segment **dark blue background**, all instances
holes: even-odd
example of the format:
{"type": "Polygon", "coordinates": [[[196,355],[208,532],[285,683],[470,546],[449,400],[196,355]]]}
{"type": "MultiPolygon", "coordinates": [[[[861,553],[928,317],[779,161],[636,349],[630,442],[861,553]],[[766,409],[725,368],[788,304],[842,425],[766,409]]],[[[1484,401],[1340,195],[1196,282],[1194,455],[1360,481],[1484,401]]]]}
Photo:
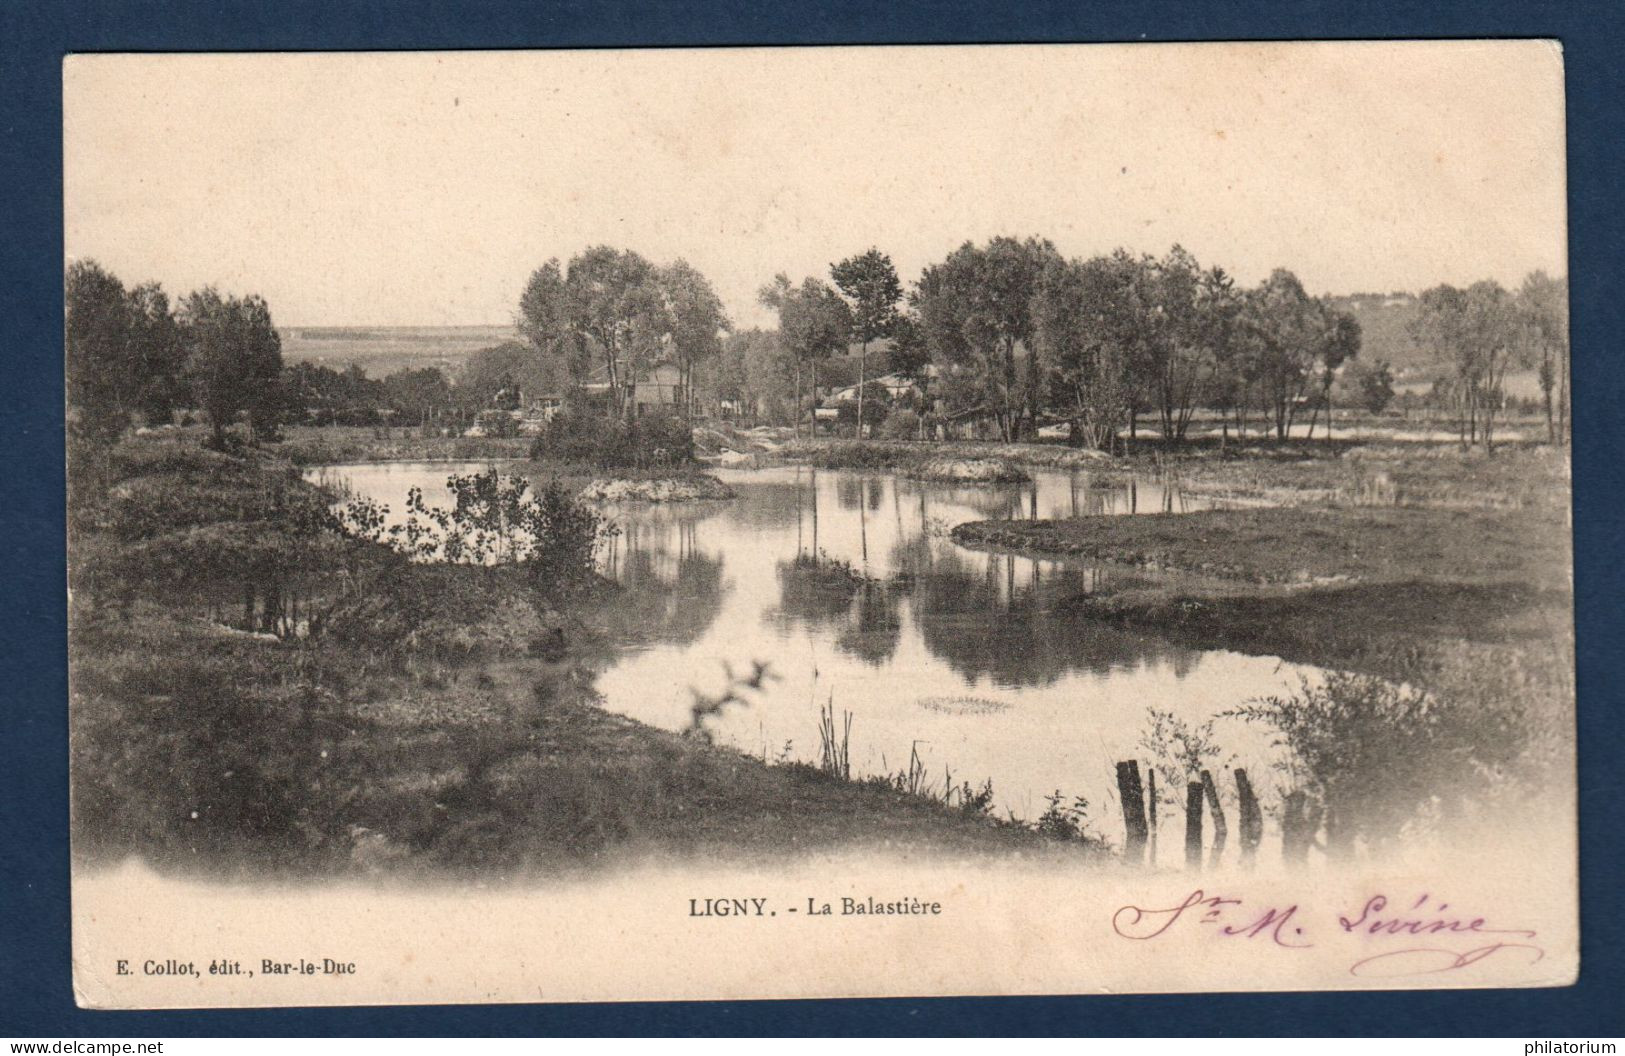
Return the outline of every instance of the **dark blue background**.
{"type": "Polygon", "coordinates": [[[380,0],[168,0],[149,2],[0,0],[5,224],[0,235],[6,461],[3,549],[6,560],[0,758],[0,1036],[379,1035],[692,1034],[1177,1034],[1618,1036],[1625,1033],[1620,882],[1625,877],[1620,838],[1620,648],[1622,443],[1619,425],[1625,376],[1616,343],[1625,296],[1618,271],[1621,107],[1625,99],[1625,4],[1478,0],[1472,3],[1364,2],[1358,5],[1257,0],[1179,4],[1134,0],[1092,4],[959,2],[568,2],[380,0]],[[1305,994],[475,1007],[137,1013],[94,1013],[75,1009],[70,991],[66,760],[61,372],[61,55],[70,51],[482,48],[496,47],[905,42],[1006,42],[1479,36],[1560,37],[1567,66],[1574,385],[1576,578],[1579,634],[1583,959],[1581,983],[1563,990],[1369,994],[1305,994]]]}

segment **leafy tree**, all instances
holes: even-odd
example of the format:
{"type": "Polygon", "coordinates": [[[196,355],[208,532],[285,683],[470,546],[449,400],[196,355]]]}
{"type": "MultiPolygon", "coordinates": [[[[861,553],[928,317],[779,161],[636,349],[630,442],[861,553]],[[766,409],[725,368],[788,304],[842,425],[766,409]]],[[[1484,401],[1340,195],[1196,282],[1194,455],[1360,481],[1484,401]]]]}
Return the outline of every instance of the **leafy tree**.
{"type": "Polygon", "coordinates": [[[384,397],[389,406],[400,415],[403,421],[419,424],[426,422],[451,405],[453,400],[450,386],[445,376],[437,367],[418,368],[404,368],[385,377],[382,385],[384,397]]]}
{"type": "Polygon", "coordinates": [[[1035,303],[1036,347],[1051,371],[1053,403],[1065,410],[1073,423],[1074,436],[1093,447],[1110,449],[1129,409],[1129,368],[1137,336],[1131,302],[1136,261],[1122,253],[1114,257],[1055,262],[1047,271],[1035,303]]]}
{"type": "Polygon", "coordinates": [[[1569,364],[1568,311],[1568,279],[1554,279],[1539,269],[1526,277],[1518,293],[1518,307],[1526,337],[1532,346],[1533,358],[1538,364],[1538,375],[1548,427],[1549,442],[1554,443],[1566,436],[1567,426],[1569,364]],[[1554,418],[1554,390],[1556,390],[1556,413],[1554,418]]]}
{"type": "Polygon", "coordinates": [[[777,311],[780,318],[780,338],[794,366],[795,386],[795,425],[798,435],[802,409],[801,382],[803,368],[810,370],[815,406],[817,401],[818,363],[844,350],[851,327],[850,311],[846,303],[834,289],[817,279],[809,277],[798,287],[792,285],[786,274],[780,273],[773,282],[759,291],[758,297],[762,304],[777,311]]]}
{"type": "Polygon", "coordinates": [[[760,329],[752,328],[741,332],[732,333],[723,338],[719,352],[710,360],[697,365],[694,387],[702,400],[708,400],[719,406],[725,400],[741,408],[756,406],[757,400],[750,381],[748,352],[753,342],[767,336],[760,329]]]}
{"type": "Polygon", "coordinates": [[[1037,238],[1021,240],[1001,235],[980,248],[969,241],[951,253],[945,261],[927,268],[919,281],[915,302],[926,341],[946,377],[947,387],[973,397],[994,419],[1004,440],[1018,437],[1024,420],[1030,420],[1036,412],[1041,380],[1040,366],[1031,349],[1034,326],[1032,305],[1047,266],[1058,256],[1051,242],[1037,238]],[[1017,347],[1027,351],[1026,380],[1018,376],[1017,347]]]}
{"type": "Polygon", "coordinates": [[[1506,370],[1519,356],[1528,353],[1522,326],[1512,296],[1495,281],[1485,280],[1464,290],[1444,284],[1423,292],[1413,330],[1418,340],[1429,343],[1454,365],[1455,389],[1464,409],[1461,437],[1464,448],[1482,437],[1486,452],[1492,454],[1494,414],[1503,397],[1502,388],[1506,370]]]}
{"type": "Polygon", "coordinates": [[[853,335],[860,342],[858,421],[864,423],[864,395],[867,349],[870,341],[893,336],[899,315],[897,306],[904,294],[891,258],[874,247],[831,266],[831,277],[851,308],[853,335]]]}
{"type": "Polygon", "coordinates": [[[541,361],[541,372],[578,388],[588,380],[594,358],[601,363],[610,393],[611,410],[629,414],[635,406],[636,381],[669,350],[681,372],[682,404],[692,405],[696,368],[721,350],[721,336],[731,326],[719,297],[705,276],[682,259],[659,267],[634,252],[599,244],[574,256],[563,271],[555,258],[531,274],[521,298],[515,323],[541,361]]]}
{"type": "Polygon", "coordinates": [[[1358,355],[1362,340],[1362,332],[1358,319],[1351,314],[1337,310],[1327,302],[1321,301],[1321,326],[1316,348],[1316,368],[1321,384],[1320,397],[1312,413],[1308,434],[1312,438],[1315,422],[1321,406],[1325,406],[1328,417],[1328,440],[1331,440],[1331,393],[1338,369],[1358,355]]]}
{"type": "Polygon", "coordinates": [[[694,375],[697,367],[713,359],[722,351],[722,334],[732,327],[720,298],[704,275],[680,258],[673,263],[658,269],[657,279],[664,296],[664,313],[669,320],[671,345],[682,377],[682,405],[688,413],[692,413],[694,375]]]}
{"type": "Polygon", "coordinates": [[[126,429],[133,406],[131,381],[135,365],[132,360],[130,302],[120,281],[91,259],[71,263],[65,278],[66,327],[65,332],[68,421],[71,435],[97,445],[109,445],[126,429]]]}
{"type": "Polygon", "coordinates": [[[180,330],[172,312],[168,296],[157,282],[147,282],[136,287],[129,292],[130,351],[139,385],[136,400],[137,407],[149,423],[160,423],[168,420],[176,407],[181,405],[185,398],[184,372],[185,352],[180,330]]]}
{"type": "MultiPolygon", "coordinates": [[[[894,325],[892,343],[888,351],[888,369],[912,381],[919,391],[918,413],[913,420],[918,438],[924,440],[934,405],[934,395],[932,387],[932,366],[930,352],[917,316],[911,311],[900,314],[894,325]]],[[[894,435],[902,428],[898,420],[887,419],[894,435]]]]}
{"type": "Polygon", "coordinates": [[[793,356],[777,331],[752,330],[730,336],[729,343],[741,342],[738,349],[743,361],[745,379],[744,388],[760,413],[766,414],[773,422],[796,424],[797,394],[790,383],[797,370],[793,356]]]}
{"type": "Polygon", "coordinates": [[[1141,359],[1160,418],[1165,443],[1184,440],[1198,397],[1204,394],[1237,337],[1241,301],[1229,276],[1220,268],[1204,270],[1189,252],[1176,244],[1162,260],[1145,260],[1144,294],[1137,298],[1143,337],[1141,359]]]}
{"type": "MultiPolygon", "coordinates": [[[[533,346],[524,343],[510,341],[477,350],[463,364],[457,376],[453,397],[462,411],[471,414],[495,406],[503,393],[515,397],[520,394],[553,391],[568,383],[560,363],[537,355],[533,346]]],[[[519,400],[514,398],[513,406],[518,406],[519,400]]]]}
{"type": "Polygon", "coordinates": [[[1379,361],[1373,365],[1363,366],[1357,363],[1349,372],[1349,391],[1352,398],[1365,410],[1373,414],[1381,414],[1395,399],[1394,379],[1390,366],[1386,361],[1379,361]]]}
{"type": "Polygon", "coordinates": [[[663,336],[670,328],[663,295],[658,286],[655,266],[635,252],[599,245],[585,251],[570,260],[565,279],[568,292],[572,328],[592,341],[604,365],[613,408],[618,414],[631,411],[637,374],[649,366],[663,336]]]}
{"type": "Polygon", "coordinates": [[[559,263],[555,257],[533,272],[522,294],[516,322],[517,328],[541,359],[540,372],[567,379],[572,387],[578,387],[586,381],[591,365],[585,330],[577,329],[571,289],[567,285],[559,263]]]}
{"type": "Polygon", "coordinates": [[[1278,439],[1287,439],[1298,407],[1312,380],[1324,333],[1321,305],[1305,292],[1297,277],[1285,269],[1277,269],[1247,298],[1243,326],[1248,339],[1254,342],[1261,393],[1267,413],[1272,415],[1278,439]]]}
{"type": "Polygon", "coordinates": [[[210,418],[213,445],[223,447],[225,428],[245,412],[255,439],[273,438],[285,406],[279,382],[282,367],[280,338],[272,322],[267,303],[256,294],[243,298],[223,297],[212,285],[187,296],[181,304],[181,326],[187,353],[187,373],[194,396],[210,418]]]}
{"type": "Polygon", "coordinates": [[[917,317],[911,313],[901,313],[895,323],[892,343],[888,353],[888,369],[921,384],[928,380],[931,362],[930,351],[917,317]]]}

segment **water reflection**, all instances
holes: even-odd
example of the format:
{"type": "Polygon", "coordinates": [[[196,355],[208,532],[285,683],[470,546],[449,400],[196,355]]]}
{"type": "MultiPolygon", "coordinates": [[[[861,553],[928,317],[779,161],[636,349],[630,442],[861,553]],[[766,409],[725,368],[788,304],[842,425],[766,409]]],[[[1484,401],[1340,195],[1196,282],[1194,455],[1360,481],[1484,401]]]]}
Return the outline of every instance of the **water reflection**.
{"type": "MultiPolygon", "coordinates": [[[[781,680],[752,707],[730,709],[713,722],[717,740],[775,756],[790,741],[795,759],[816,758],[817,708],[830,702],[854,715],[851,751],[854,772],[877,773],[918,750],[937,773],[945,766],[971,780],[993,779],[999,811],[1035,818],[1055,788],[1110,803],[1113,761],[1137,756],[1149,705],[1201,722],[1246,700],[1296,686],[1298,669],[1271,659],[1185,649],[1156,637],[1126,633],[1068,615],[1061,601],[1076,594],[1131,585],[1144,574],[1078,561],[1052,561],[962,549],[947,536],[953,524],[992,517],[1057,517],[1193,510],[1202,504],[1156,481],[1103,481],[1086,474],[1038,471],[1032,484],[963,488],[902,480],[889,475],[789,468],[717,471],[739,496],[732,502],[606,507],[622,533],[602,555],[602,571],[622,588],[592,617],[625,647],[605,658],[596,683],[607,707],[666,729],[689,723],[690,689],[717,690],[724,666],[769,661],[781,680]]],[[[439,488],[447,474],[471,467],[341,468],[353,488],[384,501],[414,483],[439,488]]],[[[1265,773],[1272,749],[1256,728],[1222,730],[1243,764],[1265,773]]]]}

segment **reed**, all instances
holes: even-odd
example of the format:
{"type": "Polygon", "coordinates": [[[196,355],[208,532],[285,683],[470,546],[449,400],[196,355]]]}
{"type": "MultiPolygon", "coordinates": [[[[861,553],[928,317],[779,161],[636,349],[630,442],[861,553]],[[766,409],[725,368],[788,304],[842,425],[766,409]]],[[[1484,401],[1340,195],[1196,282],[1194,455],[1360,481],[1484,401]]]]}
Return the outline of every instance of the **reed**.
{"type": "Polygon", "coordinates": [[[820,769],[829,775],[850,781],[850,735],[852,723],[851,711],[842,710],[838,728],[832,693],[827,703],[820,708],[819,731],[821,748],[820,769]]]}

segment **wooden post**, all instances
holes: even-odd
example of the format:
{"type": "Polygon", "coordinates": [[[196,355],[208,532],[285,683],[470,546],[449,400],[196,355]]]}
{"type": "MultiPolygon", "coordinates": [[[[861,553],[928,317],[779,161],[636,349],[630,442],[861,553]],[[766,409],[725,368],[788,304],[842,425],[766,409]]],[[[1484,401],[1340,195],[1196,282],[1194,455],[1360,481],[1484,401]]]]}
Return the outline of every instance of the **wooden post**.
{"type": "Polygon", "coordinates": [[[1116,765],[1117,784],[1124,817],[1126,834],[1124,856],[1125,860],[1137,864],[1143,864],[1147,837],[1147,827],[1143,789],[1137,761],[1119,761],[1116,765]]]}
{"type": "Polygon", "coordinates": [[[1227,820],[1218,795],[1215,782],[1209,771],[1204,769],[1200,774],[1204,795],[1213,820],[1213,840],[1210,855],[1210,865],[1218,865],[1227,843],[1228,831],[1227,820]]]}
{"type": "Polygon", "coordinates": [[[1307,794],[1301,791],[1293,791],[1284,797],[1282,827],[1282,844],[1284,861],[1290,866],[1297,866],[1306,863],[1308,850],[1314,834],[1310,826],[1307,794]]]}
{"type": "Polygon", "coordinates": [[[1202,863],[1202,815],[1204,800],[1203,784],[1198,781],[1189,781],[1187,785],[1185,854],[1187,867],[1199,869],[1202,863]]]}
{"type": "Polygon", "coordinates": [[[1295,791],[1284,794],[1283,798],[1281,820],[1282,858],[1284,863],[1290,866],[1298,862],[1300,841],[1299,832],[1302,824],[1300,818],[1304,793],[1295,791]]]}
{"type": "Polygon", "coordinates": [[[1158,798],[1156,783],[1156,772],[1154,766],[1148,762],[1147,768],[1148,790],[1147,813],[1149,828],[1149,862],[1154,867],[1157,860],[1158,827],[1157,822],[1158,798]]]}
{"type": "Polygon", "coordinates": [[[1248,868],[1252,865],[1262,839],[1263,821],[1258,801],[1245,769],[1237,768],[1235,774],[1238,792],[1240,817],[1240,851],[1242,864],[1248,868]]]}

